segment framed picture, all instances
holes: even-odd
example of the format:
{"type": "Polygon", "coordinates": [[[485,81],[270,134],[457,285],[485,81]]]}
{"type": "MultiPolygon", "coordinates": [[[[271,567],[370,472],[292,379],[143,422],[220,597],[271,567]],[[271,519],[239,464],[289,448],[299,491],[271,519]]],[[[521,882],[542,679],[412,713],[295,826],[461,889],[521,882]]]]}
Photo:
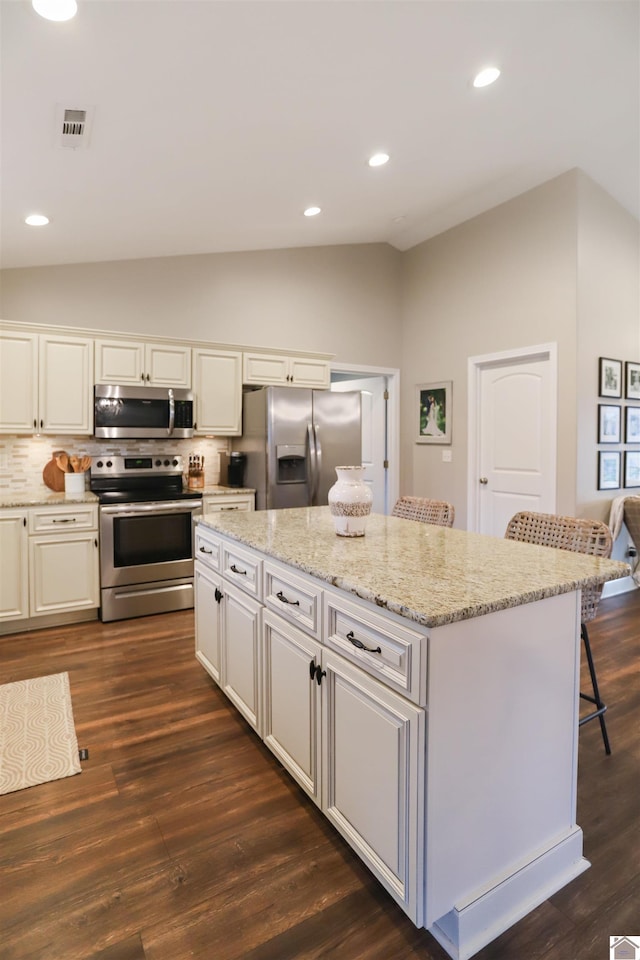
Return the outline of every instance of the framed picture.
{"type": "Polygon", "coordinates": [[[640,450],[636,451],[626,451],[624,457],[624,487],[640,487],[640,450]]]}
{"type": "Polygon", "coordinates": [[[603,397],[622,398],[622,361],[601,357],[599,360],[599,396],[603,397]]]}
{"type": "Polygon", "coordinates": [[[598,490],[616,489],[620,487],[620,470],[621,456],[619,451],[600,451],[598,454],[598,490]]]}
{"type": "Polygon", "coordinates": [[[621,443],[621,405],[598,404],[598,443],[621,443]]]}
{"type": "Polygon", "coordinates": [[[640,407],[628,406],[625,409],[625,443],[640,443],[640,407]]]}
{"type": "Polygon", "coordinates": [[[417,427],[416,443],[447,444],[451,443],[452,395],[452,381],[417,384],[416,389],[417,427]]]}
{"type": "Polygon", "coordinates": [[[625,399],[640,400],[640,363],[631,362],[627,362],[625,368],[625,399]]]}

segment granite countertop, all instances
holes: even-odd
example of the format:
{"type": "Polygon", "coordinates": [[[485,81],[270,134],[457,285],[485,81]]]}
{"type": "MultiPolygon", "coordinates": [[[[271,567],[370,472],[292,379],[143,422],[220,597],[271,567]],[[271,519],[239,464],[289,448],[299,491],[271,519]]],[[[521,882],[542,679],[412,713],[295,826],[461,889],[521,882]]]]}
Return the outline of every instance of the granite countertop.
{"type": "Polygon", "coordinates": [[[26,487],[20,490],[0,492],[0,508],[22,508],[42,506],[57,506],[73,504],[98,504],[98,498],[88,490],[78,493],[54,492],[44,485],[31,488],[26,487]]]}
{"type": "MultiPolygon", "coordinates": [[[[0,491],[0,508],[22,508],[42,506],[55,506],[86,503],[98,504],[98,497],[89,490],[79,493],[54,492],[43,484],[38,486],[28,487],[13,491],[0,491]]],[[[214,485],[210,485],[199,491],[203,496],[219,496],[232,494],[255,495],[255,490],[247,488],[242,488],[214,485]]]]}
{"type": "Polygon", "coordinates": [[[364,538],[341,538],[335,534],[328,507],[281,510],[206,514],[199,521],[239,542],[361,598],[425,626],[435,627],[627,576],[630,570],[626,564],[547,547],[542,547],[376,514],[369,516],[364,538]]]}

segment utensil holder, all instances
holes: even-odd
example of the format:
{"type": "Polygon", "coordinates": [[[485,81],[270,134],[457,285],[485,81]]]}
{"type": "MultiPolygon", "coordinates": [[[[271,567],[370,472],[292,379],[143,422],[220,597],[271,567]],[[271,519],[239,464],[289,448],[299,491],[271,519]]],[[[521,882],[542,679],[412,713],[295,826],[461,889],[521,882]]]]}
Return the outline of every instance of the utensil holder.
{"type": "Polygon", "coordinates": [[[81,493],[85,491],[85,473],[76,473],[64,472],[64,479],[65,493],[81,493]]]}

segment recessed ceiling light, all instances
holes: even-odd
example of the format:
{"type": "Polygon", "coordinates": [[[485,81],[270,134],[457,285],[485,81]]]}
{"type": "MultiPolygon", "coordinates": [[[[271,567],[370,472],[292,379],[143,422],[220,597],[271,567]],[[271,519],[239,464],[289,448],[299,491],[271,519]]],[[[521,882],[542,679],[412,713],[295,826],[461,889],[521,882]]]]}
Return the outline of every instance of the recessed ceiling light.
{"type": "Polygon", "coordinates": [[[321,213],[321,208],[317,206],[311,206],[304,210],[304,216],[308,217],[312,217],[317,215],[321,213]]]}
{"type": "Polygon", "coordinates": [[[76,0],[32,0],[33,9],[41,16],[46,19],[54,21],[65,21],[74,17],[77,12],[77,4],[76,0]]]}
{"type": "Polygon", "coordinates": [[[487,67],[480,71],[475,77],[473,81],[473,86],[477,88],[488,86],[497,80],[500,75],[500,70],[495,67],[487,67]]]}
{"type": "Polygon", "coordinates": [[[383,152],[372,155],[368,161],[369,166],[374,167],[385,165],[390,159],[389,155],[383,152]]]}
{"type": "Polygon", "coordinates": [[[43,226],[48,224],[49,220],[46,216],[38,214],[33,214],[25,217],[25,224],[33,226],[43,226]]]}

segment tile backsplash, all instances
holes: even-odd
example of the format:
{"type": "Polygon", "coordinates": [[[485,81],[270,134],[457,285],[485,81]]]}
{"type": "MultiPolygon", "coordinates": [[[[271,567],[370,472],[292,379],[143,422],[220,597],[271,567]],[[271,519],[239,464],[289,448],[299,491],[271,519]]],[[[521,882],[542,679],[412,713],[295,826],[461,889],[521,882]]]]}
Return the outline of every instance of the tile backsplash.
{"type": "Polygon", "coordinates": [[[0,492],[9,493],[29,487],[45,486],[42,476],[43,469],[50,460],[54,451],[63,451],[80,456],[103,456],[113,455],[128,456],[165,454],[182,456],[188,465],[188,456],[197,454],[204,458],[205,470],[205,483],[210,486],[219,482],[219,452],[230,450],[232,441],[222,438],[197,438],[167,442],[155,440],[139,441],[102,441],[89,436],[49,435],[32,436],[16,435],[0,435],[0,492]]]}

